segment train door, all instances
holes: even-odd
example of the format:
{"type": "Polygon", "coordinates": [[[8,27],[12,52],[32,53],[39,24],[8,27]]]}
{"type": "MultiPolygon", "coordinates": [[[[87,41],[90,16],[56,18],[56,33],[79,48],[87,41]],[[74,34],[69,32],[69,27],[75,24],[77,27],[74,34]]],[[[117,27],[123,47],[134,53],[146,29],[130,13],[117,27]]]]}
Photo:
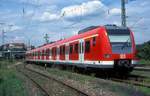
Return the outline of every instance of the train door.
{"type": "Polygon", "coordinates": [[[67,43],[66,46],[65,51],[66,49],[65,54],[65,58],[67,62],[69,59],[69,43],[67,43]]]}
{"type": "Polygon", "coordinates": [[[84,61],[84,40],[82,39],[80,40],[79,41],[79,60],[82,64],[84,61]]]}

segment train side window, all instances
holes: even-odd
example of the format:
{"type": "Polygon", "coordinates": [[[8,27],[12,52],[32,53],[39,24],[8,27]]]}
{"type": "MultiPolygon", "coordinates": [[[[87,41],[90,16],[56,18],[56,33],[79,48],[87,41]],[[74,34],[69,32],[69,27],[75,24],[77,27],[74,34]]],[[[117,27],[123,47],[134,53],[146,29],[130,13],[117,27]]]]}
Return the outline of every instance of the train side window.
{"type": "Polygon", "coordinates": [[[58,46],[56,49],[56,54],[59,55],[60,53],[60,48],[58,46]]]}
{"type": "Polygon", "coordinates": [[[57,55],[57,48],[55,48],[55,55],[57,55]]]}
{"type": "Polygon", "coordinates": [[[51,56],[52,51],[53,50],[49,49],[49,56],[51,56]]]}
{"type": "Polygon", "coordinates": [[[38,53],[38,56],[40,56],[40,50],[38,53]]]}
{"type": "Polygon", "coordinates": [[[85,44],[85,53],[91,52],[90,51],[90,41],[86,41],[85,44]]]}
{"type": "Polygon", "coordinates": [[[38,54],[39,53],[35,52],[35,56],[38,56],[38,54]]]}
{"type": "Polygon", "coordinates": [[[63,46],[60,46],[60,55],[63,55],[63,46]]]}
{"type": "Polygon", "coordinates": [[[70,45],[70,52],[68,53],[72,54],[73,50],[73,45],[70,45]]]}
{"type": "Polygon", "coordinates": [[[54,53],[56,56],[56,48],[54,48],[54,53]]]}
{"type": "Polygon", "coordinates": [[[65,53],[65,46],[63,46],[63,51],[62,49],[63,52],[63,56],[65,53]]]}
{"type": "Polygon", "coordinates": [[[42,50],[40,53],[40,56],[42,56],[42,50]]]}
{"type": "Polygon", "coordinates": [[[43,52],[43,56],[47,55],[44,53],[46,53],[44,49],[43,52]]]}
{"type": "Polygon", "coordinates": [[[52,47],[52,57],[54,54],[54,49],[52,47]]]}
{"type": "Polygon", "coordinates": [[[55,48],[53,48],[53,57],[55,54],[55,48]]]}
{"type": "Polygon", "coordinates": [[[42,52],[42,56],[44,56],[44,49],[42,52]]]}
{"type": "Polygon", "coordinates": [[[78,53],[78,44],[75,44],[75,53],[78,53]]]}
{"type": "Polygon", "coordinates": [[[93,46],[97,45],[96,44],[96,37],[93,37],[93,46]]]}
{"type": "Polygon", "coordinates": [[[67,47],[65,48],[66,50],[65,49],[66,54],[69,54],[69,46],[65,46],[67,47]]]}
{"type": "Polygon", "coordinates": [[[81,42],[79,45],[79,53],[81,53],[81,42]]]}
{"type": "Polygon", "coordinates": [[[46,55],[49,56],[49,51],[51,50],[47,49],[46,55]]]}
{"type": "Polygon", "coordinates": [[[82,41],[82,53],[84,53],[84,43],[82,41]]]}
{"type": "Polygon", "coordinates": [[[61,50],[61,46],[59,47],[60,53],[59,52],[60,56],[62,51],[61,50]]]}
{"type": "Polygon", "coordinates": [[[45,52],[45,56],[48,56],[48,50],[46,48],[45,52]]]}

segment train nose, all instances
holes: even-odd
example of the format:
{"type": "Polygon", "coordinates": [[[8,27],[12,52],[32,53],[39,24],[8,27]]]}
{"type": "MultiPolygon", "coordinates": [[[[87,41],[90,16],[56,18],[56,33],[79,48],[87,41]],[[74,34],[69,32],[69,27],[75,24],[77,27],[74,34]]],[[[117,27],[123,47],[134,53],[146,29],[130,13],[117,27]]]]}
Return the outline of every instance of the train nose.
{"type": "Polygon", "coordinates": [[[124,67],[122,66],[126,67],[130,67],[130,61],[128,60],[119,60],[118,63],[118,65],[124,67]]]}
{"type": "Polygon", "coordinates": [[[120,67],[126,67],[127,68],[131,66],[131,61],[129,60],[117,60],[116,65],[120,67]]]}
{"type": "Polygon", "coordinates": [[[116,71],[122,72],[127,71],[129,72],[133,70],[133,67],[131,63],[131,60],[125,60],[121,59],[123,60],[116,60],[115,63],[114,67],[116,71]]]}

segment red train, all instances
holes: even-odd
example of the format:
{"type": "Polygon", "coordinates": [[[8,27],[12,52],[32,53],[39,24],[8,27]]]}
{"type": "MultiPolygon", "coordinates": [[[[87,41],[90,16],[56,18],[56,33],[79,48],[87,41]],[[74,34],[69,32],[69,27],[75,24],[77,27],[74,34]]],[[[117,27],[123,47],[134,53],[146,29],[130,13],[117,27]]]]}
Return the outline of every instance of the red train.
{"type": "Polygon", "coordinates": [[[136,57],[136,48],[133,33],[129,28],[121,27],[114,25],[107,25],[103,26],[92,26],[79,31],[78,34],[69,38],[52,43],[26,52],[26,61],[28,62],[37,63],[55,64],[72,65],[77,67],[95,69],[109,69],[119,71],[123,69],[127,71],[131,71],[138,61],[136,57]]]}

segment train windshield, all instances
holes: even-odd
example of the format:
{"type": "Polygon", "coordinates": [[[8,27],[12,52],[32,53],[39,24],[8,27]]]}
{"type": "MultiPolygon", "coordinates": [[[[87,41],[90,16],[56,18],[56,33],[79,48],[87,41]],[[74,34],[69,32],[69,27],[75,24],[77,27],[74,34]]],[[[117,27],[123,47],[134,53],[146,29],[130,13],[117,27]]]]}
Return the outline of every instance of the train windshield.
{"type": "Polygon", "coordinates": [[[107,30],[107,31],[111,45],[113,54],[114,53],[123,54],[127,53],[131,53],[132,45],[131,41],[130,32],[128,29],[110,29],[112,30],[107,30]]]}

